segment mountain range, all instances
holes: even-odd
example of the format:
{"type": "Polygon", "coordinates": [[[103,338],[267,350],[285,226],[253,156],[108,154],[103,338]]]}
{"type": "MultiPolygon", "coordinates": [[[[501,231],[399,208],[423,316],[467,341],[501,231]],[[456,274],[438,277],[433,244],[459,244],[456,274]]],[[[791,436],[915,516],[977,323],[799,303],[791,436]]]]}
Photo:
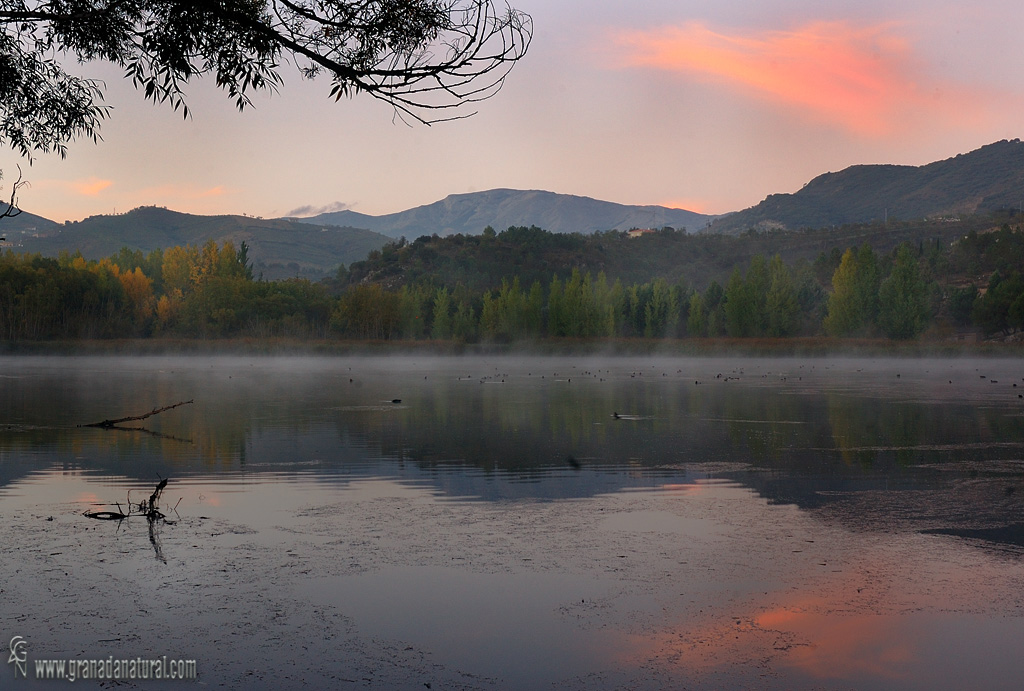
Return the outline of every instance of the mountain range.
{"type": "Polygon", "coordinates": [[[294,219],[304,222],[365,228],[396,239],[403,236],[410,240],[425,235],[478,235],[488,226],[501,231],[513,226],[537,226],[554,233],[578,232],[588,234],[597,231],[671,227],[693,231],[703,228],[716,217],[685,210],[658,206],[631,206],[579,196],[536,190],[493,189],[488,191],[450,195],[439,201],[400,212],[378,216],[367,215],[348,210],[326,213],[308,218],[294,219]]]}
{"type": "Polygon", "coordinates": [[[1024,207],[1024,143],[1017,139],[993,143],[971,152],[923,166],[859,165],[817,176],[794,194],[772,194],[756,206],[719,217],[659,206],[632,206],[545,191],[500,189],[449,196],[437,202],[392,214],[374,216],[347,210],[306,218],[260,219],[247,216],[197,216],[155,207],[142,207],[121,215],[96,216],[62,225],[29,213],[0,220],[0,235],[12,249],[54,256],[63,250],[80,250],[88,259],[112,255],[124,246],[145,251],[174,245],[201,244],[208,240],[246,242],[256,267],[267,278],[302,275],[313,279],[332,273],[340,265],[364,259],[370,251],[403,236],[411,240],[423,235],[479,234],[488,226],[500,231],[512,226],[537,226],[556,233],[672,227],[697,232],[736,234],[750,230],[822,228],[879,221],[949,218],[1024,207]]]}

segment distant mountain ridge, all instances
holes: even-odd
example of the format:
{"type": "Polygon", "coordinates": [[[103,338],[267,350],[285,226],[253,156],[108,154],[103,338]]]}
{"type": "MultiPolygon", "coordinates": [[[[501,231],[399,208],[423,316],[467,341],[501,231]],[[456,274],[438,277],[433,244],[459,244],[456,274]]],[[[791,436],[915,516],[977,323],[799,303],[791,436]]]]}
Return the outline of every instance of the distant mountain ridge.
{"type": "MultiPolygon", "coordinates": [[[[124,246],[145,252],[174,246],[201,245],[212,239],[219,244],[230,239],[238,247],[243,240],[250,248],[249,254],[258,275],[262,272],[267,279],[301,276],[319,278],[334,272],[338,266],[365,259],[369,252],[384,246],[389,238],[365,229],[318,226],[278,219],[261,219],[244,216],[203,216],[181,213],[158,207],[141,207],[123,214],[94,216],[79,222],[46,226],[47,234],[36,236],[8,231],[8,241],[14,241],[14,251],[39,253],[53,257],[63,250],[73,252],[79,249],[88,260],[112,256],[124,246]]],[[[0,221],[0,231],[7,227],[0,221]]]]}
{"type": "Polygon", "coordinates": [[[29,213],[0,220],[0,234],[11,249],[55,256],[60,250],[81,250],[88,259],[109,256],[124,246],[145,251],[177,245],[202,244],[209,239],[248,243],[253,261],[266,267],[266,278],[302,275],[314,278],[332,273],[338,265],[364,260],[370,251],[402,236],[412,241],[422,235],[480,234],[487,225],[500,232],[511,226],[537,226],[554,233],[590,233],[600,230],[671,227],[693,231],[734,234],[748,230],[822,228],[847,224],[963,216],[1024,207],[1024,143],[1017,139],[997,142],[955,157],[921,166],[858,165],[814,178],[796,193],[771,195],[756,206],[721,217],[658,206],[631,206],[584,197],[536,190],[498,189],[475,193],[450,195],[441,201],[381,217],[346,210],[302,219],[261,219],[244,216],[202,216],[180,213],[157,207],[141,207],[125,214],[96,216],[61,225],[29,213]]]}
{"type": "Polygon", "coordinates": [[[499,232],[513,226],[537,226],[554,233],[592,233],[596,231],[670,227],[692,231],[700,230],[716,217],[685,210],[658,206],[631,206],[584,197],[537,190],[496,189],[480,192],[450,195],[439,201],[392,214],[373,216],[348,210],[321,214],[310,218],[293,219],[303,222],[366,228],[395,239],[403,236],[412,241],[421,235],[478,235],[489,225],[499,232]]]}
{"type": "Polygon", "coordinates": [[[715,220],[708,228],[709,232],[736,233],[752,228],[763,230],[776,229],[790,230],[886,220],[913,220],[984,213],[1004,209],[1018,209],[1024,198],[1024,143],[1015,139],[997,142],[955,157],[921,166],[879,165],[855,165],[838,172],[820,175],[809,182],[800,191],[790,194],[773,194],[755,206],[715,220]]]}

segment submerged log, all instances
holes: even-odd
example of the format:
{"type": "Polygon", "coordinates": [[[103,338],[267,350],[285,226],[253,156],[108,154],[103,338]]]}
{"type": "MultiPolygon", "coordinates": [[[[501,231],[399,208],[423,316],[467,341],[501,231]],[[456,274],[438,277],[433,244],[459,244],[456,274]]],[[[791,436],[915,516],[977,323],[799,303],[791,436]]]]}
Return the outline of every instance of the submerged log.
{"type": "Polygon", "coordinates": [[[101,422],[79,425],[81,427],[89,427],[109,429],[116,428],[121,423],[142,420],[166,411],[183,405],[192,404],[193,400],[179,402],[168,406],[156,408],[148,413],[142,415],[125,417],[124,418],[103,420],[101,422]]]}

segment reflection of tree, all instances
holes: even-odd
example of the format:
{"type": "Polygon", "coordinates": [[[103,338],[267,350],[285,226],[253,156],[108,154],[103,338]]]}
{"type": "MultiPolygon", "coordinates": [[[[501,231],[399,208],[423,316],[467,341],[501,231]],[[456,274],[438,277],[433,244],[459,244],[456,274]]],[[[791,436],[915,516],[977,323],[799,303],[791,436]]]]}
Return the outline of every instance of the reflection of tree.
{"type": "Polygon", "coordinates": [[[353,364],[354,372],[332,363],[323,372],[308,366],[262,370],[214,361],[208,366],[148,365],[135,373],[99,374],[71,369],[33,383],[0,390],[0,406],[19,415],[0,431],[0,454],[11,453],[25,463],[0,465],[0,484],[44,455],[70,468],[88,467],[137,478],[242,470],[287,472],[313,460],[322,468],[348,471],[354,462],[362,473],[379,472],[381,458],[432,471],[451,464],[530,479],[548,473],[571,456],[585,467],[641,467],[649,469],[715,462],[750,464],[755,472],[740,479],[773,499],[807,505],[826,477],[830,489],[846,489],[852,481],[864,487],[911,472],[912,465],[987,458],[991,452],[961,442],[1020,440],[1024,418],[1008,417],[1001,408],[870,398],[852,393],[804,390],[748,372],[732,382],[710,378],[695,386],[692,376],[648,367],[630,378],[628,369],[611,374],[561,362],[531,365],[532,372],[485,371],[477,364],[450,363],[448,371],[404,371],[401,366],[353,364]],[[94,419],[96,409],[113,417],[191,396],[197,400],[151,428],[164,436],[77,429],[73,424],[94,419]],[[58,409],[63,426],[38,424],[52,419],[58,409]],[[126,401],[124,391],[139,392],[126,401]]]}
{"type": "MultiPolygon", "coordinates": [[[[806,441],[808,433],[813,427],[817,415],[812,401],[791,396],[782,396],[765,388],[760,395],[750,395],[736,394],[720,397],[721,407],[717,415],[727,422],[730,438],[735,446],[746,446],[754,461],[778,461],[786,456],[794,446],[799,446],[802,440],[806,441]]],[[[731,382],[725,386],[734,386],[731,382]]]]}
{"type": "Polygon", "coordinates": [[[692,380],[680,381],[656,376],[638,376],[628,384],[607,382],[581,370],[528,376],[510,377],[503,384],[500,375],[486,380],[438,381],[404,398],[402,409],[391,411],[339,412],[336,422],[339,433],[359,438],[385,455],[409,459],[426,466],[455,460],[485,469],[521,472],[555,463],[571,454],[585,465],[637,463],[647,467],[711,461],[787,461],[787,449],[809,446],[807,436],[819,428],[812,421],[820,416],[815,400],[779,395],[764,388],[758,396],[736,383],[695,386],[692,380]],[[807,420],[812,424],[792,424],[807,420]]]}
{"type": "Polygon", "coordinates": [[[884,457],[890,458],[901,466],[928,463],[945,463],[975,459],[978,455],[977,443],[1020,439],[1022,430],[1019,419],[1008,417],[1001,409],[964,405],[938,405],[917,401],[896,401],[834,393],[826,395],[829,426],[835,447],[846,464],[872,467],[884,457]]]}
{"type": "Polygon", "coordinates": [[[870,418],[863,401],[843,394],[831,393],[827,395],[827,408],[834,444],[844,462],[848,465],[859,465],[866,468],[872,467],[876,457],[875,449],[881,444],[880,431],[877,425],[877,420],[870,418]]]}

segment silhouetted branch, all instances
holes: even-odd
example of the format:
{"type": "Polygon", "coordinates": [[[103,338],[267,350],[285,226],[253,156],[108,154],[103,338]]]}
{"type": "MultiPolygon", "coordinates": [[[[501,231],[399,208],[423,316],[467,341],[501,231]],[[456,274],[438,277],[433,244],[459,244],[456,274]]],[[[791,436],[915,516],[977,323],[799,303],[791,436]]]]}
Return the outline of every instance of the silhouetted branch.
{"type": "Polygon", "coordinates": [[[152,410],[148,413],[136,416],[132,416],[110,420],[105,420],[100,422],[82,425],[79,427],[92,427],[110,429],[108,428],[127,429],[116,427],[119,423],[142,420],[165,411],[184,405],[193,403],[193,400],[188,400],[152,410]]]}
{"type": "Polygon", "coordinates": [[[17,195],[20,188],[28,184],[28,182],[23,180],[23,175],[20,165],[17,165],[19,174],[17,179],[12,186],[10,200],[7,204],[7,209],[0,213],[0,219],[14,217],[22,213],[21,209],[17,207],[17,195]]]}

